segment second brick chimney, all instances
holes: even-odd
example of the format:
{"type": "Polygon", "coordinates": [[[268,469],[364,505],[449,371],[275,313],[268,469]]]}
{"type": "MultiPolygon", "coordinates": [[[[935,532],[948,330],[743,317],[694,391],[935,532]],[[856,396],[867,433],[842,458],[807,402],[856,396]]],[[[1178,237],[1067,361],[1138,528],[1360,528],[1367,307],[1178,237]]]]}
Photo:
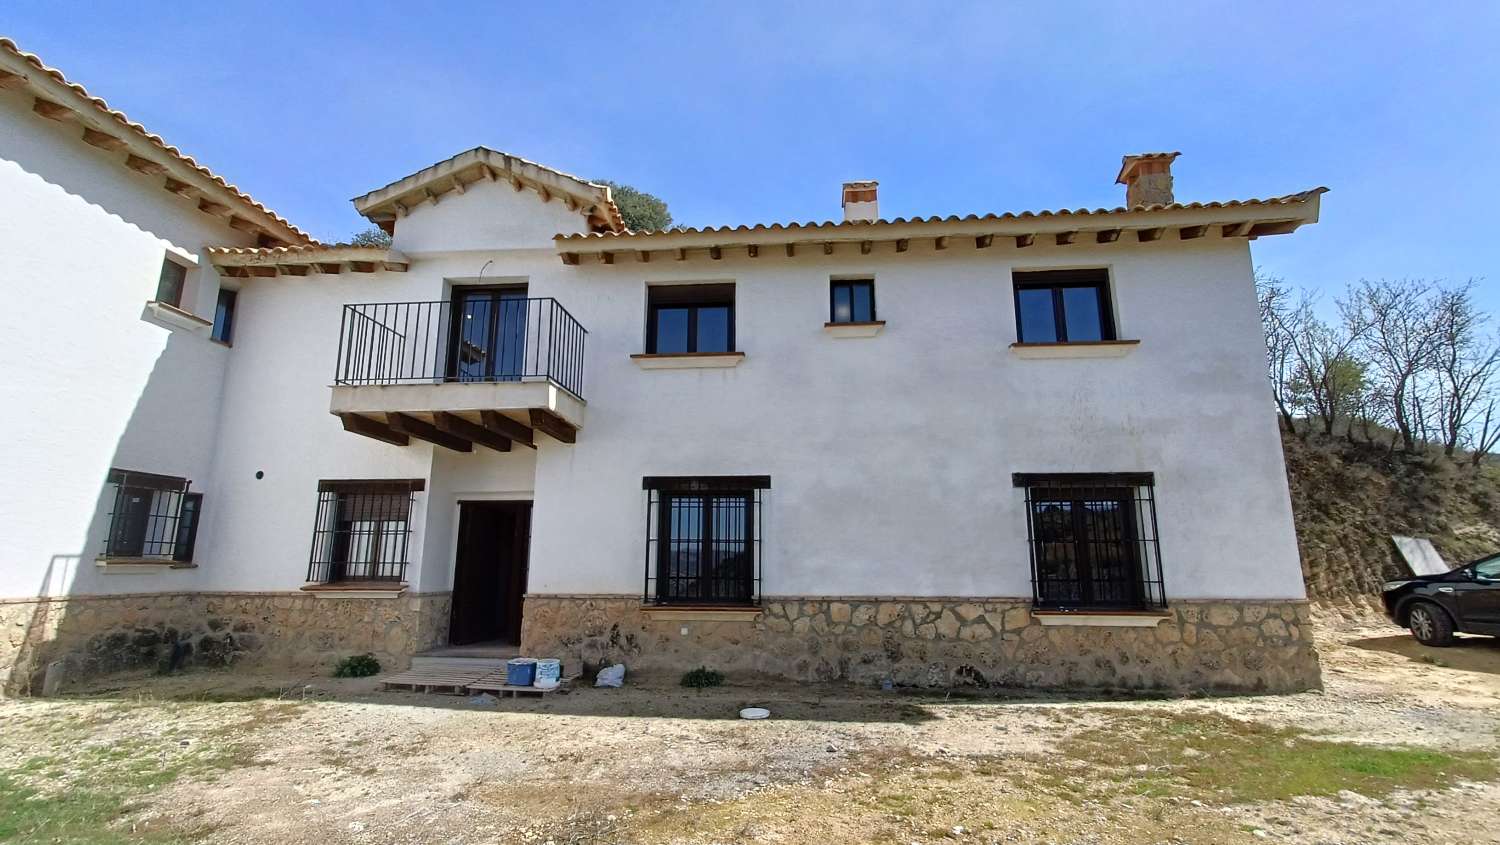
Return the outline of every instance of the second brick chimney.
{"type": "Polygon", "coordinates": [[[1155,152],[1123,156],[1122,163],[1116,182],[1126,185],[1126,206],[1132,208],[1149,205],[1165,205],[1174,203],[1173,182],[1170,167],[1180,152],[1155,152]]]}
{"type": "Polygon", "coordinates": [[[870,222],[878,219],[877,181],[855,181],[842,183],[842,203],[845,222],[870,222]]]}

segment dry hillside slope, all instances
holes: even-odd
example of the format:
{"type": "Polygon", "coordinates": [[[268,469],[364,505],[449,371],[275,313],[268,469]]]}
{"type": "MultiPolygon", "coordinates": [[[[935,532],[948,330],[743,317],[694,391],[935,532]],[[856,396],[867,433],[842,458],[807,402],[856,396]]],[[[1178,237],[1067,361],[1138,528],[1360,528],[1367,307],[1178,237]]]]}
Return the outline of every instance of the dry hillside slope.
{"type": "Polygon", "coordinates": [[[1392,455],[1384,446],[1357,445],[1315,434],[1306,439],[1284,434],[1283,440],[1304,574],[1310,598],[1322,604],[1349,609],[1377,608],[1381,582],[1406,572],[1389,538],[1394,534],[1429,538],[1446,560],[1455,565],[1500,549],[1500,468],[1488,463],[1479,470],[1433,453],[1421,456],[1392,455]]]}

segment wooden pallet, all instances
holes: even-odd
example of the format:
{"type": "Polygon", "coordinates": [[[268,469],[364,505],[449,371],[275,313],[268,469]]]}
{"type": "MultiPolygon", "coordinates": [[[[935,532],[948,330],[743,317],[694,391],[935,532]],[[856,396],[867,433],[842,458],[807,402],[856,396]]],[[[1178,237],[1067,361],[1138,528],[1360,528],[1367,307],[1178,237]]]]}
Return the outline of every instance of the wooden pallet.
{"type": "Polygon", "coordinates": [[[431,693],[440,692],[456,695],[466,694],[471,684],[491,674],[493,670],[482,668],[467,670],[454,667],[432,667],[412,669],[380,680],[383,689],[408,689],[414,691],[431,693]]]}
{"type": "Polygon", "coordinates": [[[550,689],[540,689],[533,686],[513,686],[507,683],[506,673],[502,671],[490,673],[469,685],[470,692],[486,692],[495,694],[500,697],[519,697],[523,696],[544,697],[549,693],[570,691],[573,677],[563,678],[557,687],[550,689]]]}

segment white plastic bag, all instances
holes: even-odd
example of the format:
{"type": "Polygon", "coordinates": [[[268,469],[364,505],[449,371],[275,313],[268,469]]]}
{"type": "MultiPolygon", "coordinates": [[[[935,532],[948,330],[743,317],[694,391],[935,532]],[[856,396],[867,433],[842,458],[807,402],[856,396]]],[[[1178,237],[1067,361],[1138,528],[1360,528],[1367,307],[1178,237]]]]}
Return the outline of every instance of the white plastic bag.
{"type": "Polygon", "coordinates": [[[606,687],[617,688],[622,687],[625,674],[625,666],[621,664],[614,664],[600,670],[596,678],[595,687],[606,687]]]}

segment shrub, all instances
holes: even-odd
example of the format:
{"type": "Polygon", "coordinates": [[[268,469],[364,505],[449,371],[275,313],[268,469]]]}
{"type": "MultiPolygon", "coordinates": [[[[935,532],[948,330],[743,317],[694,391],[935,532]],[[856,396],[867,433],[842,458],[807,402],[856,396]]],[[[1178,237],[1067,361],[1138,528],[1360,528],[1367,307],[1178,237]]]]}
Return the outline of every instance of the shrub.
{"type": "Polygon", "coordinates": [[[380,664],[373,654],[367,653],[362,655],[356,655],[345,658],[338,663],[334,673],[334,677],[345,678],[355,678],[372,676],[378,674],[381,670],[380,664]]]}
{"type": "Polygon", "coordinates": [[[699,689],[721,686],[724,682],[724,675],[720,672],[700,666],[699,668],[688,671],[681,678],[681,686],[699,689]]]}

